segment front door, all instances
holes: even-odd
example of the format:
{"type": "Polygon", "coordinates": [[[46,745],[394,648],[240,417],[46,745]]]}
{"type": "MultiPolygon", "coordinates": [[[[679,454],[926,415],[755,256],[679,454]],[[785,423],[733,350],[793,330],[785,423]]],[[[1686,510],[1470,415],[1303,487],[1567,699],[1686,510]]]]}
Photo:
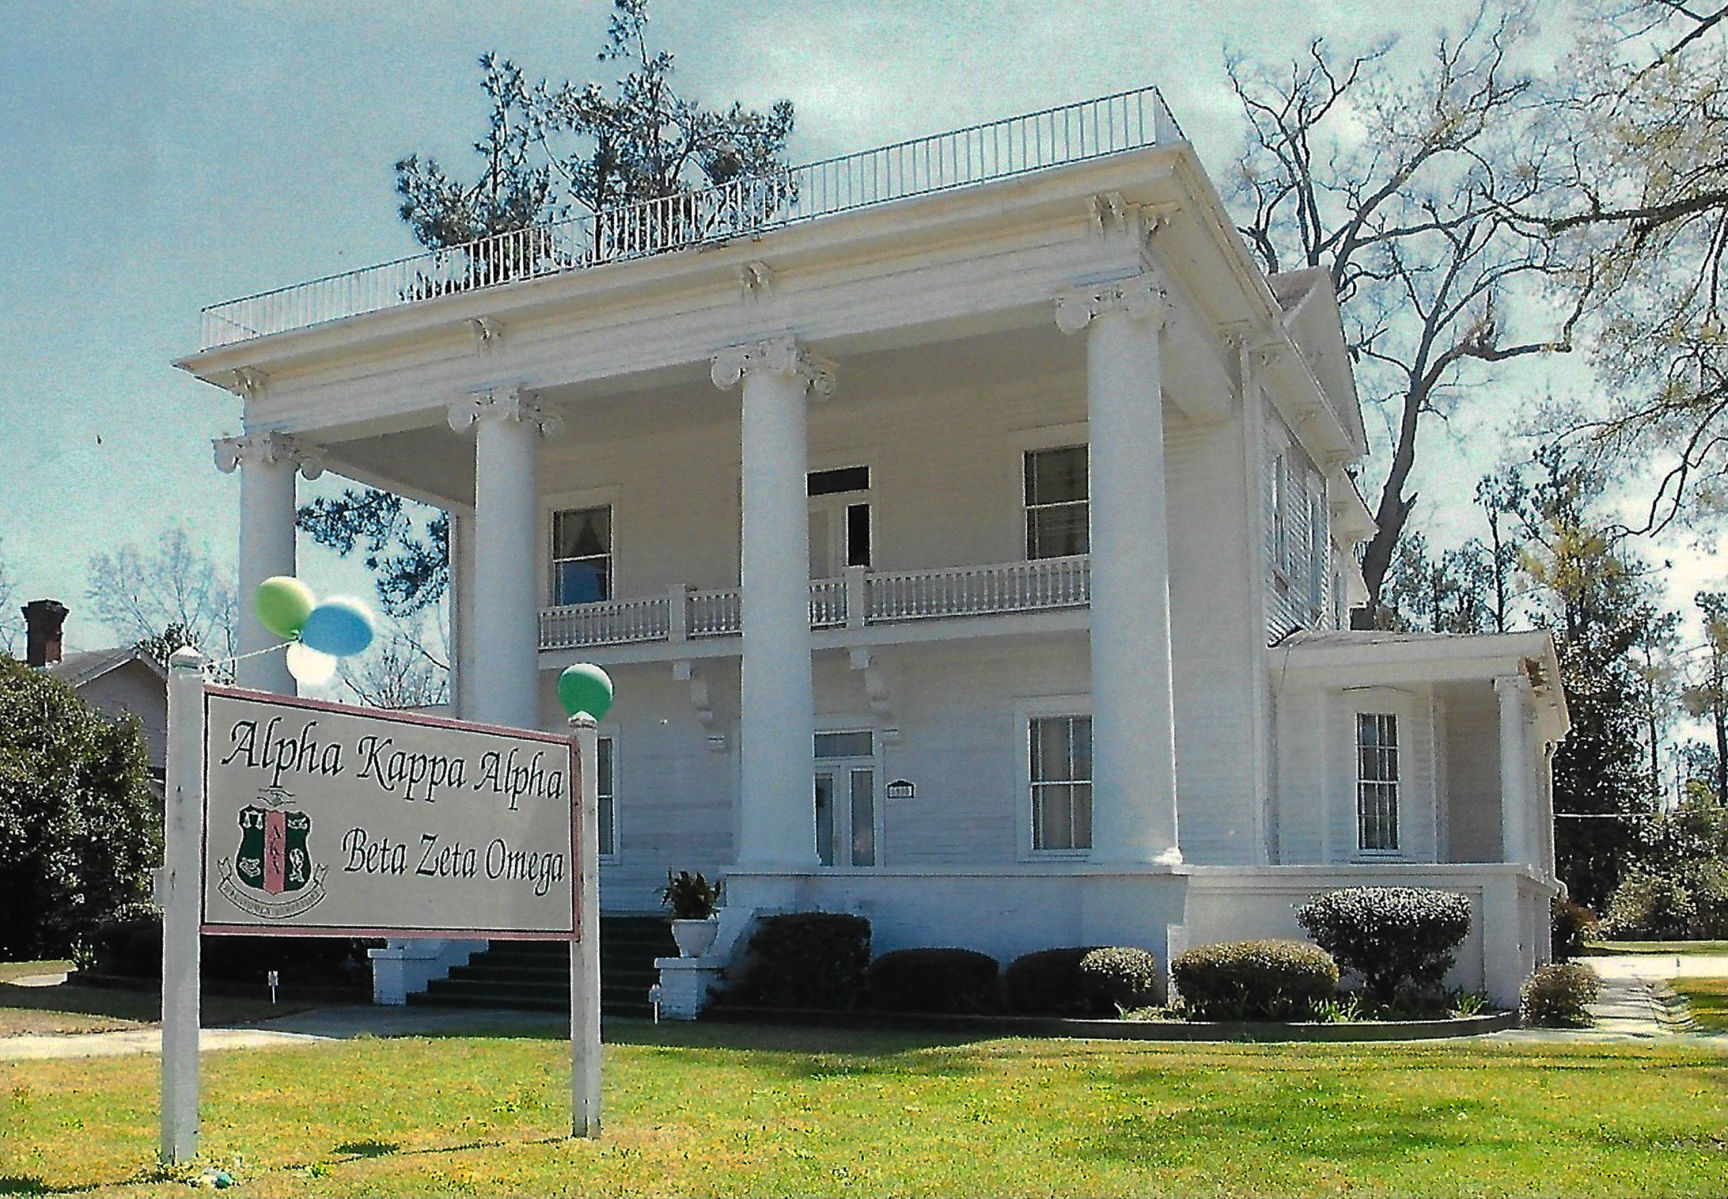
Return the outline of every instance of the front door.
{"type": "Polygon", "coordinates": [[[868,731],[817,734],[814,794],[817,853],[822,866],[869,867],[877,865],[877,838],[876,767],[873,754],[873,734],[868,731]]]}

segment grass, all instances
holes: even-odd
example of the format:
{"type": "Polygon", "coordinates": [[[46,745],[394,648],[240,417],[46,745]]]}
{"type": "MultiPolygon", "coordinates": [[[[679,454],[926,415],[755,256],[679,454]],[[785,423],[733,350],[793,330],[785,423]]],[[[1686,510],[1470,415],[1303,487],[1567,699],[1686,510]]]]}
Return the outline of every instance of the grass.
{"type": "Polygon", "coordinates": [[[1606,941],[1595,940],[1586,942],[1588,955],[1638,954],[1667,955],[1728,955],[1728,941],[1718,940],[1676,941],[1606,941]]]}
{"type": "Polygon", "coordinates": [[[1668,985],[1687,1001],[1697,1030],[1707,1032],[1728,1032],[1728,978],[1681,977],[1669,981],[1668,985]]]}
{"type": "MultiPolygon", "coordinates": [[[[160,1023],[161,1002],[159,989],[127,990],[61,984],[53,987],[25,987],[8,980],[65,968],[63,963],[6,963],[0,976],[0,1037],[27,1034],[73,1034],[145,1028],[160,1023]],[[46,967],[31,969],[11,969],[15,967],[46,967]]],[[[201,1022],[206,1026],[241,1024],[306,1010],[308,1003],[271,1005],[267,999],[204,995],[201,1004],[201,1022]]]]}
{"type": "MultiPolygon", "coordinates": [[[[1728,1058],[1700,1047],[1521,1044],[1211,1046],[959,1037],[629,1022],[608,1024],[603,1139],[568,1141],[568,1044],[551,1037],[361,1039],[310,1047],[206,1054],[201,1144],[208,1164],[237,1168],[237,1195],[505,1194],[904,1195],[992,1194],[1425,1195],[1704,1195],[1728,1193],[1728,1058]]],[[[157,1060],[143,1057],[0,1064],[0,1192],[183,1196],[184,1177],[155,1170],[157,1060]]]]}

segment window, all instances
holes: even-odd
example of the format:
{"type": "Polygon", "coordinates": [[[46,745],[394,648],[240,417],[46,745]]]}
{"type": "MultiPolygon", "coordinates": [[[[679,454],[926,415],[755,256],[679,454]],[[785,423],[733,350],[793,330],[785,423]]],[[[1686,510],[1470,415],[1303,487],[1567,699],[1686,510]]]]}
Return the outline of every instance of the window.
{"type": "Polygon", "coordinates": [[[1028,451],[1024,457],[1024,487],[1026,518],[1026,553],[1029,560],[1089,553],[1088,452],[1086,445],[1059,448],[1028,451]]]}
{"type": "Polygon", "coordinates": [[[1091,718],[1087,716],[1034,717],[1029,721],[1032,849],[1037,852],[1086,850],[1091,846],[1091,718]]]}
{"type": "Polygon", "coordinates": [[[612,597],[612,538],[610,506],[556,511],[552,518],[552,603],[557,606],[598,602],[612,597]]]}
{"type": "Polygon", "coordinates": [[[871,563],[871,506],[867,497],[870,487],[870,471],[866,465],[809,472],[807,479],[807,492],[809,500],[811,579],[839,578],[849,566],[869,567],[871,563]]]}
{"type": "Polygon", "coordinates": [[[1308,602],[1315,624],[1319,622],[1325,610],[1325,594],[1330,562],[1329,544],[1327,533],[1327,515],[1323,484],[1319,484],[1321,490],[1309,492],[1309,530],[1310,538],[1308,572],[1308,602]]]}
{"type": "Polygon", "coordinates": [[[599,854],[604,857],[616,856],[617,850],[615,815],[614,764],[614,743],[611,737],[598,738],[597,770],[598,812],[597,818],[599,854]]]}
{"type": "Polygon", "coordinates": [[[1397,823],[1399,772],[1397,718],[1393,714],[1359,713],[1357,717],[1358,803],[1358,846],[1362,851],[1391,852],[1398,850],[1398,827],[1397,823]]]}

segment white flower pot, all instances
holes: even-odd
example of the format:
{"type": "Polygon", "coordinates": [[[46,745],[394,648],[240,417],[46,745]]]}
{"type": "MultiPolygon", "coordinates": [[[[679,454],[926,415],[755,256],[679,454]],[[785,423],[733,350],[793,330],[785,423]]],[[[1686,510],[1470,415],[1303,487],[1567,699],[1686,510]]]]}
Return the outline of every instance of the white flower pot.
{"type": "Polygon", "coordinates": [[[718,932],[717,918],[704,919],[675,919],[671,921],[672,933],[681,955],[687,958],[698,958],[704,956],[714,943],[718,932]]]}

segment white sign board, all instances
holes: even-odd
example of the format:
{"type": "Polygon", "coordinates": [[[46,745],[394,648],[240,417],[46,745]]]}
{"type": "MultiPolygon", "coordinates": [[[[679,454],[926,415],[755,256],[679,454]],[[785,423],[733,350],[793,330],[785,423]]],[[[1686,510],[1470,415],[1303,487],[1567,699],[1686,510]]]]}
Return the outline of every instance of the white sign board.
{"type": "Polygon", "coordinates": [[[562,737],[208,686],[204,687],[202,931],[362,936],[572,939],[576,936],[579,862],[571,742],[562,737]]]}

